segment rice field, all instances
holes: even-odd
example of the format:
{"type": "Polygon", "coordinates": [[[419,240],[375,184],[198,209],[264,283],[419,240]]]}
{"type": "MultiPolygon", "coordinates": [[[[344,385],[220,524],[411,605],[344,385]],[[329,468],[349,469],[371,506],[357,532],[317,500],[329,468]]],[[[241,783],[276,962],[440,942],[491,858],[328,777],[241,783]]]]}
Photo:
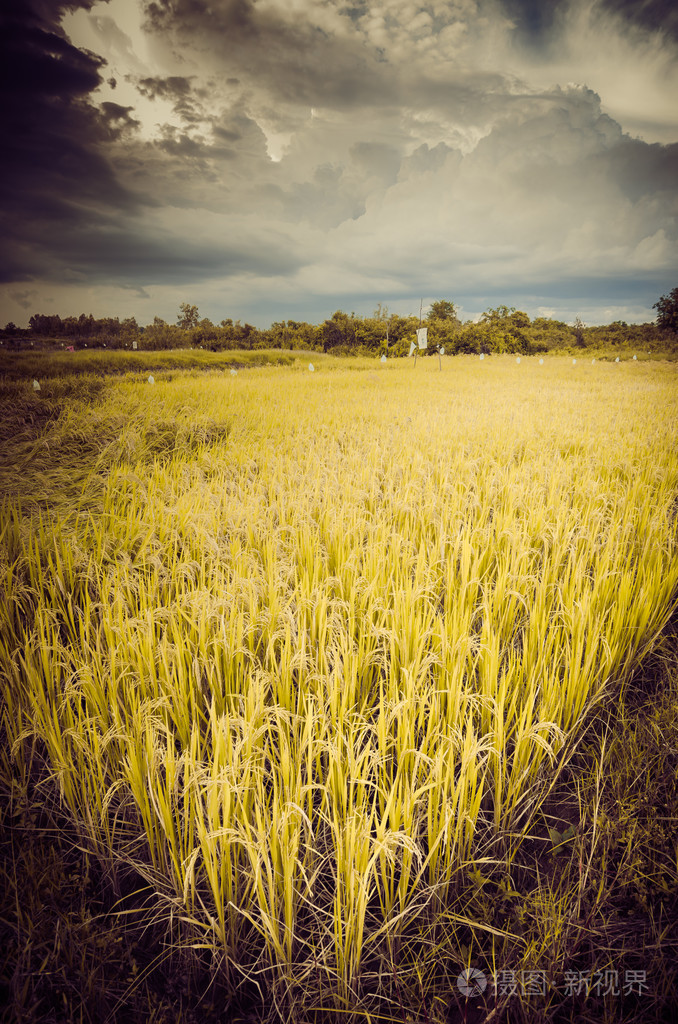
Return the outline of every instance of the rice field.
{"type": "MultiPolygon", "coordinates": [[[[618,701],[673,613],[678,597],[678,388],[673,363],[598,363],[504,357],[409,361],[348,363],[313,354],[314,374],[304,364],[221,372],[124,377],[105,383],[7,382],[4,399],[25,416],[6,441],[0,551],[0,670],[2,678],[3,777],[17,791],[36,785],[65,811],[84,847],[101,863],[114,888],[131,873],[143,883],[145,913],[173,946],[191,950],[235,999],[245,988],[270,1020],[446,1020],[438,975],[427,989],[421,966],[444,951],[451,979],[469,963],[463,936],[477,935],[464,888],[496,867],[508,872],[523,843],[549,840],[543,810],[595,712],[618,701]],[[412,987],[423,994],[412,1017],[412,987]]],[[[489,960],[507,936],[507,926],[479,926],[489,960]]]]}

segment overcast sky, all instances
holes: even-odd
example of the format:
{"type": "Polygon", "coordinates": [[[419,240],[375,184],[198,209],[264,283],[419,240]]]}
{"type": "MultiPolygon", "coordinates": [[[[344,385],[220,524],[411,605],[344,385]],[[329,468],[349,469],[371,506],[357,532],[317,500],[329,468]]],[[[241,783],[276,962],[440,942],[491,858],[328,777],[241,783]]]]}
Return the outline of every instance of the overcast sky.
{"type": "Polygon", "coordinates": [[[465,320],[503,302],[537,315],[596,323],[652,320],[655,299],[678,285],[678,8],[672,0],[430,0],[96,0],[6,0],[0,35],[1,172],[0,321],[24,324],[36,312],[174,320],[181,301],[189,301],[216,322],[228,316],[263,327],[278,319],[322,320],[337,309],[369,314],[379,302],[404,315],[440,297],[456,302],[465,320]]]}

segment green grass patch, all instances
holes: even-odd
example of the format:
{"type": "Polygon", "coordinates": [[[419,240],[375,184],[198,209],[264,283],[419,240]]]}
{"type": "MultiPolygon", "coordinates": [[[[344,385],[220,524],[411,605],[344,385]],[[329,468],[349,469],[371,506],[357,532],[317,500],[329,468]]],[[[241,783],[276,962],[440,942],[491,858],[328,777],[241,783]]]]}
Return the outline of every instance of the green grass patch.
{"type": "Polygon", "coordinates": [[[0,377],[8,381],[89,375],[104,376],[126,374],[166,373],[173,371],[242,369],[264,366],[291,366],[301,357],[297,354],[273,350],[211,352],[196,349],[190,350],[124,351],[115,349],[83,349],[73,352],[58,351],[14,352],[0,351],[0,377]]]}

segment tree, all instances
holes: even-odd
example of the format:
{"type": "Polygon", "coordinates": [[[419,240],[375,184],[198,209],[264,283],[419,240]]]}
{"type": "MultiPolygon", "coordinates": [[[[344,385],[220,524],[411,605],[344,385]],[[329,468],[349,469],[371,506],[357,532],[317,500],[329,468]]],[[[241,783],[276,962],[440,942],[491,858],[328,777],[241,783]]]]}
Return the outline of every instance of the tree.
{"type": "Polygon", "coordinates": [[[177,318],[178,326],[183,329],[190,329],[199,325],[199,316],[198,307],[184,302],[180,306],[180,314],[177,318]]]}
{"type": "Polygon", "coordinates": [[[496,308],[490,308],[481,315],[479,328],[484,327],[483,341],[490,351],[526,354],[531,351],[531,342],[529,334],[530,326],[529,316],[524,312],[505,305],[501,305],[496,308]]]}
{"type": "Polygon", "coordinates": [[[322,323],[322,334],[323,352],[341,347],[343,350],[355,341],[355,332],[351,317],[341,311],[336,311],[331,318],[322,323]]]}
{"type": "Polygon", "coordinates": [[[437,300],[431,304],[427,317],[429,321],[437,320],[444,321],[458,322],[458,319],[454,303],[446,300],[437,300]]]}
{"type": "Polygon", "coordinates": [[[456,335],[461,326],[453,303],[447,300],[437,300],[431,304],[426,317],[428,325],[428,341],[429,345],[426,354],[435,354],[444,346],[448,352],[453,351],[454,341],[456,335]]]}
{"type": "Polygon", "coordinates": [[[516,307],[509,307],[505,305],[500,305],[495,308],[490,308],[481,314],[481,321],[486,322],[494,326],[500,324],[504,324],[511,316],[517,312],[516,307]]]}
{"type": "Polygon", "coordinates": [[[120,334],[121,338],[125,343],[130,342],[138,341],[140,335],[139,326],[135,317],[128,317],[121,322],[120,329],[120,334]]]}
{"type": "Polygon", "coordinates": [[[573,332],[575,336],[576,343],[578,347],[585,347],[586,343],[585,337],[583,331],[585,325],[578,315],[575,319],[573,326],[573,332]]]}
{"type": "Polygon", "coordinates": [[[29,329],[34,334],[49,337],[54,337],[63,336],[63,324],[60,315],[53,315],[47,316],[40,314],[34,314],[29,321],[29,329]]]}
{"type": "Polygon", "coordinates": [[[678,334],[678,286],[667,295],[662,297],[652,306],[658,310],[656,320],[657,325],[661,330],[678,334]]]}

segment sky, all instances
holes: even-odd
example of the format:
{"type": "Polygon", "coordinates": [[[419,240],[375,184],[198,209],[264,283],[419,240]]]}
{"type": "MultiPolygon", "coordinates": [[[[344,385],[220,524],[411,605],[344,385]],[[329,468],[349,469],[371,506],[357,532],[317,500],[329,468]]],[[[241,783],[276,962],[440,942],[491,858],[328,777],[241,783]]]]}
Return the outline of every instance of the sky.
{"type": "Polygon", "coordinates": [[[190,302],[215,323],[228,317],[263,328],[284,318],[320,322],[338,309],[365,315],[381,305],[404,316],[437,299],[452,300],[465,320],[501,304],[571,322],[579,315],[587,324],[652,321],[654,301],[678,285],[678,8],[672,0],[381,0],[6,0],[0,22],[0,224],[0,321],[25,326],[32,313],[129,317],[176,322],[180,302],[190,302]]]}

